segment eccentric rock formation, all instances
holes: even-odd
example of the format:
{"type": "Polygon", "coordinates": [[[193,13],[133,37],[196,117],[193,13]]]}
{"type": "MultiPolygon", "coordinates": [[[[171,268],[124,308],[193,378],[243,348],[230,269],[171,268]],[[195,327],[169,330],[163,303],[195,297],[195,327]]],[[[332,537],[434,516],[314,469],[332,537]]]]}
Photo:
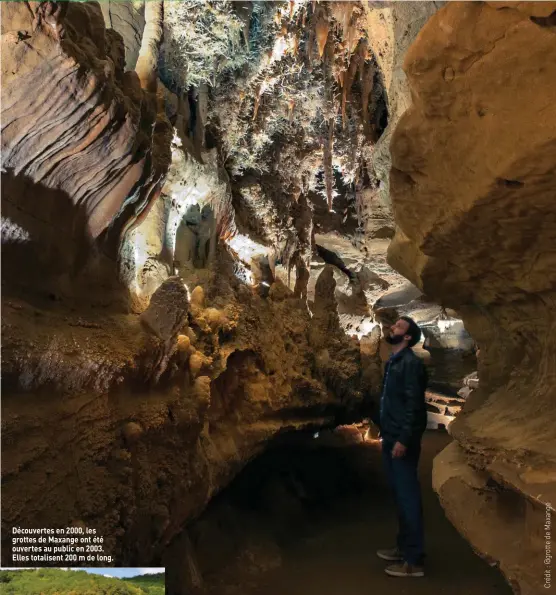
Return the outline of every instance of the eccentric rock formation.
{"type": "Polygon", "coordinates": [[[115,239],[105,250],[115,260],[120,230],[127,219],[140,213],[155,195],[170,160],[168,129],[157,114],[156,101],[141,90],[136,74],[124,71],[124,54],[121,40],[115,32],[105,30],[99,5],[92,3],[11,3],[2,5],[2,121],[3,185],[2,208],[6,231],[3,235],[3,259],[12,284],[19,281],[36,283],[39,271],[43,281],[50,275],[77,275],[90,257],[91,249],[111,227],[115,239]]]}
{"type": "Polygon", "coordinates": [[[556,182],[556,118],[551,106],[556,105],[556,35],[546,19],[556,10],[555,3],[449,3],[430,20],[408,52],[405,62],[414,104],[401,118],[391,143],[393,166],[391,177],[392,204],[398,228],[389,252],[389,261],[428,295],[457,310],[482,350],[479,365],[480,387],[450,428],[455,441],[436,461],[436,488],[451,520],[486,558],[496,561],[517,592],[525,595],[539,593],[543,586],[545,509],[554,511],[556,499],[556,394],[554,322],[556,213],[552,190],[556,182]]]}

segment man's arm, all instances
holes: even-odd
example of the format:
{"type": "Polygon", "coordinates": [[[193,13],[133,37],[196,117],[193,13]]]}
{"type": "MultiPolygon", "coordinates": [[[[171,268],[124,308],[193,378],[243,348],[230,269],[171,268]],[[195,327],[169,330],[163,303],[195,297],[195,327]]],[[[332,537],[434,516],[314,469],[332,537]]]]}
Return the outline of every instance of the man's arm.
{"type": "Polygon", "coordinates": [[[407,447],[420,430],[418,416],[424,407],[424,396],[427,380],[427,374],[424,364],[419,360],[415,360],[406,363],[407,367],[404,390],[406,399],[405,408],[405,414],[401,432],[398,439],[400,443],[407,447]]]}

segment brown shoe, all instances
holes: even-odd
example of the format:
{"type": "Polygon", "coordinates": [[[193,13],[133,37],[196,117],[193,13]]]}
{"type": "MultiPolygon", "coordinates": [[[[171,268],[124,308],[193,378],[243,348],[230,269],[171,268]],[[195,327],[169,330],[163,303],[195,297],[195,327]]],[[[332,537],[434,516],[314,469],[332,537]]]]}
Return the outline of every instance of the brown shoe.
{"type": "Polygon", "coordinates": [[[410,564],[406,562],[402,562],[404,563],[391,565],[385,568],[385,572],[390,576],[399,577],[424,577],[424,570],[423,566],[415,565],[410,564]]]}
{"type": "Polygon", "coordinates": [[[395,562],[399,562],[403,561],[403,556],[399,549],[396,546],[395,548],[379,550],[376,552],[377,556],[383,560],[388,561],[395,562]]]}

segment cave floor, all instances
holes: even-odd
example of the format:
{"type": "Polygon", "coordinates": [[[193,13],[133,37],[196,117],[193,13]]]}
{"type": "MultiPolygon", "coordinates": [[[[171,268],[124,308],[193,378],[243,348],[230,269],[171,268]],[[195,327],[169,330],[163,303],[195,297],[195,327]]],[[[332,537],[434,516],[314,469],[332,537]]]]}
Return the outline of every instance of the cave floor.
{"type": "Polygon", "coordinates": [[[392,592],[402,595],[483,595],[512,594],[511,590],[497,569],[491,567],[476,555],[447,519],[431,486],[432,465],[433,457],[451,441],[447,433],[430,431],[424,437],[420,473],[423,493],[427,549],[426,578],[406,579],[388,577],[383,571],[385,564],[374,555],[377,549],[394,544],[395,528],[395,514],[381,471],[379,445],[368,443],[358,445],[354,450],[360,472],[374,476],[368,491],[336,501],[333,511],[312,528],[310,535],[290,545],[283,555],[282,565],[260,576],[256,587],[245,588],[249,580],[243,582],[243,595],[364,595],[368,594],[383,595],[392,592]]]}

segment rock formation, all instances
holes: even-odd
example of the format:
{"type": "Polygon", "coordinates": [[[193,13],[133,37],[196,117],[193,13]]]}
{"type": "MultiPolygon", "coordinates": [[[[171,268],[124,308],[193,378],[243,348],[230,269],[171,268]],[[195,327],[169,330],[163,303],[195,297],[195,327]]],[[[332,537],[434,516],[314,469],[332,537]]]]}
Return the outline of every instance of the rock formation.
{"type": "Polygon", "coordinates": [[[555,184],[556,119],[550,107],[556,103],[556,38],[548,18],[556,8],[554,3],[450,3],[431,18],[407,53],[405,64],[414,103],[401,118],[392,140],[391,194],[397,231],[389,252],[389,262],[427,294],[461,313],[465,325],[482,349],[479,364],[480,387],[449,429],[456,441],[436,460],[436,488],[451,520],[486,558],[498,564],[517,592],[523,595],[539,593],[543,583],[545,510],[554,510],[556,456],[553,315],[556,279],[554,265],[555,213],[551,189],[555,184]]]}
{"type": "Polygon", "coordinates": [[[356,419],[377,396],[381,379],[381,330],[400,314],[411,314],[423,327],[425,341],[416,349],[429,365],[434,385],[431,401],[449,408],[464,377],[476,367],[471,336],[481,346],[480,384],[449,429],[456,441],[437,462],[437,489],[454,523],[483,554],[497,561],[522,594],[532,593],[534,569],[524,558],[537,555],[541,541],[536,534],[515,554],[499,524],[508,510],[513,516],[509,531],[521,532],[542,517],[543,502],[554,501],[553,346],[551,308],[554,303],[554,212],[550,191],[554,182],[555,124],[551,108],[555,100],[553,3],[523,3],[229,2],[107,0],[103,2],[2,2],[3,523],[40,526],[84,523],[96,527],[118,564],[159,563],[182,552],[194,576],[184,528],[270,439],[284,430],[332,425],[356,419]],[[493,529],[488,535],[466,516],[468,497],[493,529]]]}
{"type": "MultiPolygon", "coordinates": [[[[106,547],[120,564],[160,559],[167,544],[183,527],[277,431],[304,426],[332,424],[355,415],[380,384],[377,335],[362,344],[343,332],[356,319],[359,338],[376,328],[370,306],[391,281],[385,281],[353,246],[357,219],[353,186],[366,144],[381,134],[379,109],[386,111],[374,55],[366,51],[365,10],[358,4],[301,5],[291,12],[291,5],[221,3],[212,11],[195,2],[7,3],[2,5],[3,295],[3,523],[41,525],[90,524],[107,537],[106,547]],[[357,255],[347,302],[337,281],[340,268],[311,267],[316,231],[331,232],[357,255]],[[205,48],[207,24],[224,28],[205,48]],[[233,50],[232,60],[223,63],[219,56],[233,50]]],[[[380,273],[397,283],[401,278],[385,265],[383,249],[380,273]]],[[[323,236],[322,249],[336,248],[323,236]]]]}
{"type": "Polygon", "coordinates": [[[124,72],[124,54],[120,35],[105,28],[99,6],[93,3],[39,3],[23,4],[9,2],[2,7],[2,72],[3,246],[4,278],[9,278],[10,286],[49,287],[51,291],[75,291],[75,281],[94,262],[92,246],[115,262],[120,236],[125,220],[138,216],[155,198],[170,161],[169,140],[170,128],[164,114],[157,113],[156,100],[141,90],[135,72],[124,72]]]}

